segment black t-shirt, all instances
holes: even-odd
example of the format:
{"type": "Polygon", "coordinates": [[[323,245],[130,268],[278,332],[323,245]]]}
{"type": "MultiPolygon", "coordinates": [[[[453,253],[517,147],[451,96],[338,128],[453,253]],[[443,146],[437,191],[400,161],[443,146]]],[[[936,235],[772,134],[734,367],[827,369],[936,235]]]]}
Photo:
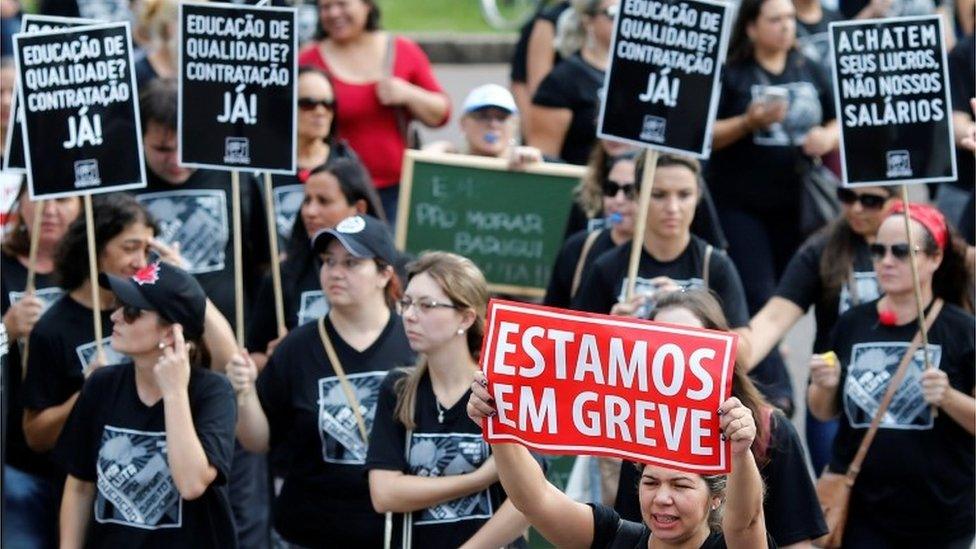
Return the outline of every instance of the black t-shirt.
{"type": "MultiPolygon", "coordinates": [[[[586,274],[572,303],[572,309],[607,314],[615,304],[623,299],[631,245],[629,241],[604,253],[597,259],[586,274]]],[[[689,246],[673,261],[661,262],[653,258],[646,250],[642,249],[634,293],[650,293],[653,288],[649,280],[661,276],[667,276],[684,288],[705,288],[703,272],[707,243],[692,234],[689,246]]],[[[749,320],[743,287],[735,266],[724,252],[713,248],[710,261],[708,288],[716,294],[731,327],[735,328],[747,325],[749,320]]],[[[653,306],[652,298],[642,316],[646,318],[653,306]]]]}
{"type": "MultiPolygon", "coordinates": [[[[594,535],[591,549],[609,549],[622,542],[616,539],[619,534],[622,519],[613,508],[600,504],[589,503],[593,513],[594,527],[594,535]]],[[[637,524],[630,521],[623,522],[630,522],[628,531],[634,534],[640,531],[639,535],[633,535],[634,544],[627,543],[624,547],[630,546],[636,549],[646,549],[652,532],[645,524],[637,524]]],[[[711,534],[698,549],[727,549],[724,536],[720,531],[711,534]]],[[[777,546],[767,531],[767,544],[769,549],[775,549],[777,546]]]]}
{"type": "MultiPolygon", "coordinates": [[[[69,295],[64,295],[48,309],[35,325],[30,335],[27,370],[24,382],[24,408],[39,411],[63,403],[82,387],[84,380],[84,371],[97,355],[97,351],[91,309],[80,304],[69,295]]],[[[102,348],[108,364],[128,363],[129,359],[111,347],[111,337],[103,337],[102,348]]],[[[101,311],[103,334],[112,334],[111,310],[101,311]]]]}
{"type": "Polygon", "coordinates": [[[852,275],[842,287],[839,293],[828,299],[820,274],[820,264],[829,236],[827,232],[819,232],[809,238],[790,260],[774,295],[787,299],[805,311],[812,305],[816,305],[815,312],[817,330],[813,348],[815,353],[823,353],[830,350],[830,334],[839,315],[847,311],[851,306],[877,299],[881,294],[866,241],[858,235],[854,235],[855,243],[852,270],[852,275]]]}
{"type": "MultiPolygon", "coordinates": [[[[316,255],[308,255],[296,261],[288,259],[281,264],[283,308],[286,326],[289,330],[322,317],[329,312],[329,304],[321,288],[319,277],[320,262],[316,255]]],[[[252,309],[247,335],[247,348],[254,351],[264,352],[269,342],[278,337],[272,279],[270,275],[266,275],[263,280],[252,309]]]]}
{"type": "MultiPolygon", "coordinates": [[[[950,83],[950,91],[952,103],[952,110],[967,113],[972,117],[976,119],[976,113],[972,109],[969,98],[976,97],[976,48],[976,38],[971,34],[959,41],[955,47],[949,52],[947,60],[950,83]]],[[[955,184],[961,188],[973,192],[976,175],[976,161],[972,152],[957,146],[956,151],[958,178],[955,184]]]]}
{"type": "MultiPolygon", "coordinates": [[[[364,465],[367,453],[367,442],[362,440],[356,419],[339,379],[325,352],[316,323],[309,323],[292,330],[276,349],[257,381],[258,394],[269,423],[272,447],[285,446],[291,462],[274,510],[276,530],[288,541],[308,546],[321,546],[326,539],[335,546],[364,547],[382,546],[383,517],[373,511],[364,465]]],[[[389,321],[375,342],[362,352],[353,349],[335,331],[326,316],[326,328],[349,382],[355,390],[367,429],[373,428],[380,386],[390,369],[410,364],[413,359],[400,317],[392,313],[389,321]]]]}
{"type": "MultiPolygon", "coordinates": [[[[536,22],[540,20],[546,21],[555,28],[559,17],[565,9],[569,8],[569,2],[563,1],[546,8],[544,3],[540,4],[540,10],[522,26],[519,32],[519,38],[515,45],[511,59],[510,80],[514,83],[527,83],[527,66],[528,44],[536,22]]],[[[560,54],[555,50],[553,61],[554,66],[561,60],[560,54]]]]}
{"type": "Polygon", "coordinates": [[[829,23],[837,21],[842,21],[843,17],[839,12],[822,7],[822,18],[815,23],[809,24],[802,21],[797,17],[796,22],[796,38],[797,48],[809,58],[818,63],[830,79],[833,61],[830,55],[829,23]]]}
{"type": "MultiPolygon", "coordinates": [[[[576,233],[567,240],[558,254],[544,299],[543,304],[556,307],[568,308],[572,300],[572,283],[587,239],[592,233],[585,230],[576,233]]],[[[601,229],[593,241],[587,253],[581,272],[581,278],[600,255],[616,246],[611,237],[611,230],[601,229]]]]}
{"type": "MultiPolygon", "coordinates": [[[[231,175],[227,172],[201,169],[195,171],[185,183],[178,185],[168,184],[147,169],[148,186],[135,192],[139,201],[145,206],[159,226],[158,238],[167,243],[180,242],[180,255],[188,264],[188,272],[194,275],[212,302],[231,324],[235,324],[235,296],[233,238],[231,200],[231,175]]],[[[244,310],[248,311],[251,296],[255,293],[262,274],[261,267],[268,263],[268,236],[262,199],[256,182],[252,177],[246,176],[241,179],[241,218],[244,289],[244,310]]]]}
{"type": "MultiPolygon", "coordinates": [[[[799,436],[792,424],[782,413],[776,412],[771,417],[770,444],[766,461],[760,470],[765,483],[764,514],[767,530],[778,545],[785,546],[809,539],[815,539],[827,533],[826,527],[813,484],[806,465],[804,450],[799,436]]],[[[620,478],[614,507],[623,519],[635,522],[642,522],[638,496],[640,475],[635,465],[629,462],[624,462],[621,467],[620,478]]]]}
{"type": "MultiPolygon", "coordinates": [[[[973,534],[976,521],[976,507],[974,437],[942,410],[937,417],[923,399],[919,380],[924,368],[923,351],[919,349],[891,403],[863,463],[852,492],[851,513],[909,546],[920,547],[973,534]]],[[[855,306],[839,318],[832,334],[832,348],[838,353],[841,375],[838,396],[839,426],[829,467],[831,471],[843,473],[853,458],[894,373],[918,328],[915,320],[900,326],[884,326],[879,323],[877,301],[855,306]]],[[[974,388],[974,333],[976,325],[972,316],[956,306],[946,304],[928,332],[930,363],[947,374],[951,387],[970,396],[974,388]]]]}
{"type": "Polygon", "coordinates": [[[572,110],[572,118],[563,142],[559,157],[568,164],[585,165],[596,139],[596,123],[599,101],[599,92],[603,84],[604,72],[586,63],[578,53],[557,64],[540,84],[532,100],[533,104],[545,107],[567,109],[572,110]]]}
{"type": "MultiPolygon", "coordinates": [[[[16,341],[9,341],[4,367],[5,410],[6,426],[4,433],[4,453],[5,463],[25,472],[49,478],[59,477],[58,469],[45,457],[35,453],[27,446],[22,426],[23,408],[23,382],[21,344],[16,341]]],[[[26,286],[27,270],[15,257],[0,252],[0,316],[5,315],[11,306],[23,297],[26,286]]],[[[35,295],[47,308],[63,295],[63,290],[55,286],[51,275],[38,273],[35,276],[35,295]]]]}
{"type": "Polygon", "coordinates": [[[217,469],[217,476],[201,496],[193,500],[182,499],[173,480],[167,459],[167,439],[164,403],[162,399],[150,407],[141,401],[137,392],[134,365],[128,364],[105,367],[92,374],[67,421],[55,452],[56,457],[68,473],[80,480],[95,483],[96,489],[92,519],[87,530],[86,547],[154,547],[165,548],[184,547],[236,548],[236,536],[226,486],[234,450],[234,432],[236,420],[235,398],[230,384],[223,376],[201,368],[192,368],[188,389],[193,426],[210,465],[217,469]]]}
{"type": "MultiPolygon", "coordinates": [[[[391,470],[422,477],[444,477],[472,472],[482,465],[491,454],[489,445],[483,440],[480,426],[471,421],[466,412],[470,391],[443,412],[443,423],[438,420],[438,404],[434,395],[429,375],[422,377],[417,391],[414,416],[417,426],[410,434],[409,450],[405,448],[407,434],[405,426],[393,416],[397,401],[394,385],[405,373],[396,370],[388,375],[381,388],[366,466],[370,470],[391,470]]],[[[412,538],[414,547],[435,548],[455,548],[467,541],[488,521],[506,497],[499,482],[485,490],[412,513],[412,538]]],[[[395,521],[393,547],[399,547],[402,531],[403,515],[397,514],[395,521]]]]}
{"type": "Polygon", "coordinates": [[[137,84],[137,89],[142,90],[146,89],[150,83],[158,77],[158,74],[150,62],[146,51],[142,51],[137,54],[133,69],[137,84]]]}
{"type": "Polygon", "coordinates": [[[753,60],[727,65],[722,72],[722,85],[717,118],[724,119],[743,114],[754,99],[762,96],[765,87],[771,85],[786,88],[789,93],[789,108],[784,121],[759,130],[722,149],[713,152],[706,169],[706,180],[717,204],[745,208],[751,211],[794,210],[798,207],[800,194],[800,179],[798,165],[802,152],[799,147],[810,128],[823,124],[835,118],[832,90],[822,69],[797,51],[791,51],[782,74],[769,73],[753,60]]]}

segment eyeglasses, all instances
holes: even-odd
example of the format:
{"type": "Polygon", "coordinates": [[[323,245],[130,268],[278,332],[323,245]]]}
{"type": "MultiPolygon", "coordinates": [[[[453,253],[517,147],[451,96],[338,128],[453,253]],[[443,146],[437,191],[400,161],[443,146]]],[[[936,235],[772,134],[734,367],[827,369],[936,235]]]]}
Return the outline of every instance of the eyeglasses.
{"type": "Polygon", "coordinates": [[[888,198],[885,196],[866,193],[862,194],[857,193],[851,189],[841,187],[836,190],[838,200],[844,204],[849,206],[859,201],[864,209],[876,210],[883,207],[888,198]]]}
{"type": "MultiPolygon", "coordinates": [[[[881,261],[886,257],[889,248],[893,257],[898,260],[903,261],[910,255],[909,243],[898,243],[888,246],[878,243],[873,243],[869,245],[869,249],[872,259],[876,261],[881,261]]],[[[916,253],[920,252],[920,248],[916,245],[915,249],[916,253]]]]}
{"type": "Polygon", "coordinates": [[[399,301],[401,310],[401,314],[405,314],[411,306],[417,305],[419,311],[423,313],[429,312],[437,308],[441,308],[458,309],[459,307],[451,303],[441,302],[433,299],[421,298],[415,300],[404,295],[399,301]]]}
{"type": "Polygon", "coordinates": [[[619,191],[623,191],[626,199],[630,200],[634,200],[637,194],[638,189],[635,183],[621,183],[610,180],[605,180],[602,184],[603,195],[606,197],[615,197],[619,191]]]}
{"type": "Polygon", "coordinates": [[[309,111],[316,109],[319,105],[329,110],[333,109],[335,105],[335,99],[317,99],[309,97],[300,97],[297,103],[300,110],[309,111]]]}
{"type": "Polygon", "coordinates": [[[131,324],[135,322],[142,314],[143,310],[137,307],[130,305],[123,305],[122,309],[122,313],[123,319],[127,324],[131,324]]]}
{"type": "Polygon", "coordinates": [[[596,14],[604,16],[611,20],[613,20],[617,14],[619,10],[619,5],[611,5],[604,9],[596,12],[596,14]]]}

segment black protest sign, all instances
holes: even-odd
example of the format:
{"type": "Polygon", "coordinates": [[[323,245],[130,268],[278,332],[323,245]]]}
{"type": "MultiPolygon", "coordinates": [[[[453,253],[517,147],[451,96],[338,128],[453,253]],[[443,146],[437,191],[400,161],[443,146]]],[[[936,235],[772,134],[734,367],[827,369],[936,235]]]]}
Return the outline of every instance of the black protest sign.
{"type": "Polygon", "coordinates": [[[132,48],[128,23],[109,23],[14,36],[14,45],[20,85],[18,98],[24,109],[25,154],[31,199],[99,193],[144,187],[146,182],[135,80],[132,69],[132,48]]]}
{"type": "Polygon", "coordinates": [[[729,9],[725,3],[708,0],[622,0],[618,8],[610,54],[610,66],[605,76],[603,97],[597,135],[664,151],[690,154],[707,159],[711,146],[711,133],[718,101],[720,68],[724,62],[729,9]]]}
{"type": "MultiPolygon", "coordinates": [[[[24,156],[22,126],[23,114],[17,99],[18,81],[15,77],[7,128],[9,128],[4,145],[3,164],[3,171],[26,173],[26,160],[24,156]]],[[[20,32],[28,34],[53,30],[57,29],[95,24],[94,20],[29,14],[23,14],[21,21],[21,27],[20,32]]]]}
{"type": "Polygon", "coordinates": [[[837,23],[830,24],[831,48],[834,65],[834,90],[836,110],[841,123],[842,182],[848,186],[880,185],[948,181],[956,179],[954,143],[951,124],[951,106],[948,96],[948,77],[940,16],[926,16],[837,23]]]}
{"type": "Polygon", "coordinates": [[[223,4],[196,4],[182,3],[180,9],[179,143],[180,165],[228,170],[259,170],[273,173],[294,174],[295,168],[297,42],[294,9],[223,4]]]}

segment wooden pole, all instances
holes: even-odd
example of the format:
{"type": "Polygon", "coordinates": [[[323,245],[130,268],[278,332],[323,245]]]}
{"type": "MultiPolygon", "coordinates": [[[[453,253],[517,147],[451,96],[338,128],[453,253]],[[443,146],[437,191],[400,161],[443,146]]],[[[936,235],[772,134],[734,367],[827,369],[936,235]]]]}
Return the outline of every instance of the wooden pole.
{"type": "Polygon", "coordinates": [[[240,173],[234,169],[231,173],[232,191],[232,210],[234,269],[235,297],[235,332],[238,345],[243,348],[244,341],[243,283],[241,230],[240,173]]]}
{"type": "MultiPolygon", "coordinates": [[[[906,231],[906,236],[909,246],[910,260],[915,298],[917,309],[917,320],[921,337],[921,348],[923,351],[924,368],[927,370],[932,367],[929,356],[928,349],[928,344],[927,329],[925,325],[925,316],[918,270],[917,253],[913,244],[911,219],[909,213],[909,198],[907,185],[901,185],[901,193],[904,206],[904,219],[906,231]]],[[[932,404],[931,409],[933,417],[938,417],[938,408],[932,404]]]]}
{"type": "Polygon", "coordinates": [[[270,247],[271,265],[275,310],[278,336],[283,337],[287,332],[284,313],[277,231],[276,218],[274,207],[272,177],[270,173],[264,172],[264,191],[266,203],[267,221],[270,247]]]}
{"type": "Polygon", "coordinates": [[[85,213],[89,271],[89,280],[91,292],[92,308],[97,360],[104,365],[105,359],[102,343],[101,307],[98,277],[97,260],[92,201],[90,193],[83,195],[85,213]]]}
{"type": "MultiPolygon", "coordinates": [[[[45,200],[41,199],[34,203],[33,221],[30,232],[30,240],[28,260],[28,270],[25,291],[25,296],[33,295],[35,291],[36,266],[36,262],[39,245],[40,228],[43,216],[43,211],[45,207],[45,200]]],[[[23,339],[23,351],[21,357],[21,379],[25,379],[29,352],[29,336],[23,339]]]]}
{"type": "Polygon", "coordinates": [[[645,155],[645,160],[642,172],[641,183],[639,194],[638,215],[634,229],[634,233],[629,261],[624,298],[626,302],[631,299],[634,293],[640,258],[643,247],[650,199],[658,156],[658,151],[649,148],[645,155]]]}

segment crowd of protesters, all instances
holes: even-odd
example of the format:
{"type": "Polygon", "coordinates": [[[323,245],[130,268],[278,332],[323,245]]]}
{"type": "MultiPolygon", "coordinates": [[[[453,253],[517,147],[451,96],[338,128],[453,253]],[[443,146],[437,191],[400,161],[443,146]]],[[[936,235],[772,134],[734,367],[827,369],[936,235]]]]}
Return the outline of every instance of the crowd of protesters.
{"type": "MultiPolygon", "coordinates": [[[[407,258],[393,243],[404,152],[418,146],[414,123],[433,128],[449,123],[453,108],[422,48],[407,38],[384,30],[377,0],[317,0],[299,8],[317,22],[298,52],[296,174],[273,176],[274,227],[268,227],[262,187],[249,175],[241,182],[243,265],[234,265],[230,173],[179,166],[177,144],[177,0],[45,0],[41,13],[133,21],[147,188],[92,198],[97,279],[90,274],[83,202],[77,197],[30,202],[23,183],[8,213],[0,255],[0,310],[9,347],[4,363],[2,546],[14,548],[85,547],[526,547],[529,526],[557,547],[806,548],[829,531],[814,486],[820,474],[856,472],[843,546],[855,548],[969,548],[976,537],[976,325],[974,321],[974,176],[976,83],[973,0],[738,0],[721,85],[710,160],[663,153],[656,162],[636,280],[626,280],[646,157],[634,146],[595,137],[617,0],[545,1],[519,34],[509,82],[480,82],[455,110],[463,143],[427,143],[426,151],[507,159],[509,169],[559,162],[585,166],[543,305],[738,333],[731,397],[715,412],[724,438],[731,442],[732,473],[708,477],[659,466],[602,459],[576,461],[599,486],[581,503],[546,480],[549,458],[514,444],[487,444],[481,422],[497,412],[479,363],[489,291],[485,276],[470,259],[442,250],[407,258]],[[889,187],[836,188],[841,213],[821,228],[798,224],[803,172],[821,164],[837,172],[839,135],[829,73],[828,22],[847,19],[932,14],[944,17],[959,180],[928,188],[927,203],[903,204],[889,187]],[[917,333],[923,309],[929,343],[906,376],[865,457],[859,451],[889,377],[917,333]],[[795,395],[780,341],[814,307],[813,349],[789,349],[810,367],[795,395]],[[284,319],[277,320],[271,263],[280,267],[284,319]],[[913,248],[917,256],[920,305],[909,266],[913,248]],[[790,417],[805,409],[805,444],[790,417]],[[235,296],[236,269],[243,273],[243,296],[235,296]],[[243,326],[236,326],[236,299],[244,304],[243,326]],[[100,315],[104,339],[98,341],[92,315],[100,315]],[[279,257],[272,257],[268,231],[277,237],[279,257]]],[[[13,74],[11,58],[0,60],[0,142],[6,142],[13,74]]],[[[7,55],[20,8],[15,0],[2,0],[2,50],[7,55]]]]}

